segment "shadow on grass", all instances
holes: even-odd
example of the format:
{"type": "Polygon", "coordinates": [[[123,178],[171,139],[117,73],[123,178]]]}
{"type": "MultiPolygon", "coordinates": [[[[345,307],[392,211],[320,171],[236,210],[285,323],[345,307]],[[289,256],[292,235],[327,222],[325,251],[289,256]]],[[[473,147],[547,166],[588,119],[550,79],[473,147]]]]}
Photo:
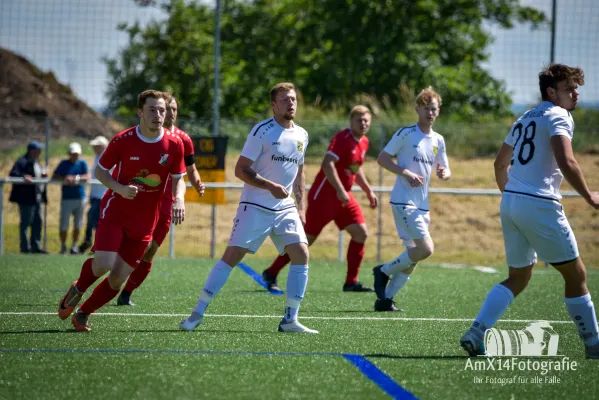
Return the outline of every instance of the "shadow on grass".
{"type": "Polygon", "coordinates": [[[199,329],[195,331],[191,332],[185,331],[179,328],[174,328],[172,329],[151,329],[129,330],[119,330],[114,332],[129,333],[170,333],[193,334],[200,334],[204,333],[217,334],[229,333],[236,334],[241,334],[245,335],[250,334],[259,334],[261,335],[266,333],[279,334],[278,332],[272,330],[262,331],[235,330],[229,330],[207,329],[199,329]]]}
{"type": "Polygon", "coordinates": [[[32,334],[54,334],[75,333],[81,333],[79,332],[78,332],[73,329],[62,330],[54,329],[50,329],[48,330],[36,330],[14,331],[2,331],[1,330],[0,335],[9,335],[32,334]]]}
{"type": "Polygon", "coordinates": [[[416,359],[431,360],[435,359],[440,360],[445,360],[466,359],[471,357],[465,355],[432,355],[428,356],[422,355],[401,355],[379,354],[363,354],[363,357],[370,358],[375,358],[398,359],[411,359],[418,360],[416,359]]]}

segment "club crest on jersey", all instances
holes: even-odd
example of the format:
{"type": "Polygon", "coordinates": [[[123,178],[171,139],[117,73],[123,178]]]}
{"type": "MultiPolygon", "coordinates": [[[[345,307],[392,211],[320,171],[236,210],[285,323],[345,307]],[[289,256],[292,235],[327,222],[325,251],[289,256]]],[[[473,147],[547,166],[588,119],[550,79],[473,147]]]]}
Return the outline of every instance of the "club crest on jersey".
{"type": "Polygon", "coordinates": [[[433,152],[435,156],[437,155],[438,151],[438,146],[433,146],[433,152]]]}
{"type": "Polygon", "coordinates": [[[168,158],[169,154],[165,153],[161,153],[163,154],[160,154],[160,158],[159,163],[161,165],[166,166],[168,162],[168,158]]]}
{"type": "Polygon", "coordinates": [[[304,143],[299,141],[297,141],[297,148],[299,152],[303,152],[304,148],[304,143]]]}

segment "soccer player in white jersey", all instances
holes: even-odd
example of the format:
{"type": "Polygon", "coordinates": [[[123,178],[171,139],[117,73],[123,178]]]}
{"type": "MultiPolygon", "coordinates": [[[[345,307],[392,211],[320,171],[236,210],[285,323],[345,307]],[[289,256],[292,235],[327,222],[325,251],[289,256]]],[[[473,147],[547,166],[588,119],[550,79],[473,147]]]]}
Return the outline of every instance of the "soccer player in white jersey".
{"type": "Polygon", "coordinates": [[[587,358],[599,358],[599,341],[597,321],[593,303],[586,284],[586,270],[579,256],[576,239],[563,210],[559,189],[563,176],[591,207],[599,210],[599,194],[591,192],[587,186],[581,170],[573,154],[571,142],[575,124],[570,113],[576,106],[578,99],[578,86],[584,84],[584,74],[581,68],[552,63],[539,74],[539,85],[543,101],[540,105],[521,116],[513,125],[495,160],[495,175],[498,187],[503,192],[500,208],[500,215],[509,274],[508,278],[491,289],[471,327],[461,339],[461,346],[472,356],[485,354],[484,341],[484,331],[493,327],[517,295],[525,289],[531,277],[538,256],[548,262],[561,273],[565,282],[565,300],[566,307],[584,342],[587,358]]]}
{"type": "Polygon", "coordinates": [[[308,243],[303,226],[305,222],[305,178],[303,170],[304,156],[308,142],[308,135],[305,130],[293,122],[297,106],[297,99],[294,85],[290,83],[279,83],[270,90],[270,99],[274,117],[261,122],[251,130],[235,168],[235,176],[245,182],[230,238],[223,256],[215,265],[210,273],[196,306],[190,316],[180,324],[181,328],[190,331],[197,327],[202,322],[206,308],[224,285],[233,269],[247,253],[255,253],[269,235],[280,254],[288,254],[291,261],[287,282],[287,296],[285,314],[277,329],[281,332],[317,333],[298,322],[297,315],[306,288],[308,277],[308,243]],[[289,195],[293,192],[298,206],[289,195]]]}
{"type": "Polygon", "coordinates": [[[377,297],[374,307],[375,311],[403,311],[395,306],[393,298],[407,282],[417,263],[433,255],[434,245],[429,233],[430,218],[428,189],[433,170],[439,179],[446,180],[451,176],[443,137],[431,128],[439,114],[442,101],[441,96],[430,87],[421,92],[417,98],[416,111],[418,115],[418,123],[398,130],[380,154],[378,160],[379,165],[397,175],[390,201],[398,235],[407,249],[396,258],[385,264],[377,266],[373,269],[374,277],[374,286],[377,297]],[[397,163],[392,159],[397,156],[397,163]]]}

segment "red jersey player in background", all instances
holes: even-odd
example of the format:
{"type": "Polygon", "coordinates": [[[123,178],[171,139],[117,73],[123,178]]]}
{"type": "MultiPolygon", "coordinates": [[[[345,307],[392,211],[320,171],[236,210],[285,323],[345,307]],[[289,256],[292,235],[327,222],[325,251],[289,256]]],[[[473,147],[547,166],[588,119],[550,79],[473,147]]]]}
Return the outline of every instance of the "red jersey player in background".
{"type": "MultiPolygon", "coordinates": [[[[153,233],[151,244],[147,249],[141,261],[129,277],[125,286],[117,300],[117,305],[125,305],[134,306],[135,304],[130,299],[132,292],[141,285],[151,271],[153,259],[158,249],[162,244],[170,229],[172,217],[172,209],[174,200],[174,196],[168,185],[168,181],[165,189],[160,210],[158,221],[153,233]]],[[[200,196],[203,196],[205,189],[195,165],[194,152],[194,147],[191,138],[183,131],[174,125],[178,114],[178,104],[176,98],[169,94],[167,101],[167,110],[164,125],[164,127],[176,135],[182,140],[184,148],[184,158],[186,167],[186,171],[190,182],[200,196]]],[[[177,189],[185,192],[186,189],[184,180],[182,178],[178,183],[183,187],[177,189]]]]}
{"type": "Polygon", "coordinates": [[[108,272],[108,276],[95,288],[91,295],[73,315],[71,320],[76,331],[89,331],[88,322],[89,315],[106,304],[118,294],[122,284],[140,262],[150,242],[158,218],[162,197],[168,177],[172,176],[172,191],[176,191],[173,207],[173,220],[176,225],[183,221],[185,212],[184,201],[184,190],[177,190],[181,178],[185,173],[183,144],[180,138],[163,128],[166,111],[167,93],[147,89],[138,96],[137,108],[140,124],[117,134],[111,141],[99,161],[95,177],[109,189],[101,201],[101,215],[95,235],[95,255],[84,262],[78,279],[74,281],[58,306],[58,316],[64,320],[70,316],[85,292],[96,280],[108,272]],[[116,168],[114,179],[109,171],[112,167],[116,168]]]}
{"type": "MultiPolygon", "coordinates": [[[[364,255],[365,243],[367,236],[367,226],[360,206],[350,191],[353,184],[357,183],[368,196],[371,208],[376,208],[378,203],[377,197],[370,187],[361,167],[368,149],[369,141],[366,135],[370,127],[371,113],[367,107],[360,105],[353,107],[350,113],[350,128],[340,131],[333,137],[318,173],[308,195],[308,206],[306,216],[305,232],[310,246],[314,242],[323,229],[329,222],[334,221],[340,230],[346,230],[351,236],[347,254],[348,269],[343,291],[352,292],[371,292],[374,290],[358,282],[358,275],[364,255]]],[[[262,276],[270,290],[280,290],[277,284],[277,277],[279,273],[290,260],[288,254],[278,257],[268,269],[262,272],[262,276]]]]}

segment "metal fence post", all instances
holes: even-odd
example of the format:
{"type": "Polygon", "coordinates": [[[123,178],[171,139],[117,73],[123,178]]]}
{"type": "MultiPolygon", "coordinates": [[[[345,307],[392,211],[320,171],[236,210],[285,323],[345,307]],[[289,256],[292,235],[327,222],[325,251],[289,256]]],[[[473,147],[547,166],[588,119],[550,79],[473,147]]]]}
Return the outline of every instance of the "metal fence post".
{"type": "Polygon", "coordinates": [[[216,205],[214,204],[212,205],[211,220],[211,239],[210,254],[210,258],[213,259],[215,258],[216,236],[216,205]]]}
{"type": "Polygon", "coordinates": [[[175,257],[175,225],[171,222],[169,233],[169,258],[174,259],[175,257]]]}
{"type": "Polygon", "coordinates": [[[344,261],[343,248],[343,230],[339,230],[338,239],[338,260],[340,261],[344,261]]]}
{"type": "Polygon", "coordinates": [[[4,181],[0,182],[0,255],[4,255],[3,236],[3,217],[4,197],[4,181]]]}
{"type": "MultiPolygon", "coordinates": [[[[50,134],[50,121],[48,115],[45,118],[45,162],[46,172],[49,176],[49,168],[50,134]]],[[[47,201],[43,205],[44,209],[43,226],[43,247],[44,251],[48,251],[47,244],[48,241],[47,236],[47,223],[48,205],[47,201]]],[[[45,184],[46,196],[48,196],[48,192],[49,186],[45,184]]]]}
{"type": "MultiPolygon", "coordinates": [[[[379,201],[377,213],[378,214],[377,229],[377,248],[376,261],[380,262],[382,258],[381,250],[382,248],[382,230],[383,218],[382,216],[383,198],[384,195],[382,191],[379,194],[379,201]]],[[[385,133],[384,126],[380,124],[379,141],[379,155],[383,149],[385,145],[385,133]]],[[[379,164],[378,168],[379,172],[378,181],[378,186],[381,187],[383,186],[383,169],[379,164]]]]}

